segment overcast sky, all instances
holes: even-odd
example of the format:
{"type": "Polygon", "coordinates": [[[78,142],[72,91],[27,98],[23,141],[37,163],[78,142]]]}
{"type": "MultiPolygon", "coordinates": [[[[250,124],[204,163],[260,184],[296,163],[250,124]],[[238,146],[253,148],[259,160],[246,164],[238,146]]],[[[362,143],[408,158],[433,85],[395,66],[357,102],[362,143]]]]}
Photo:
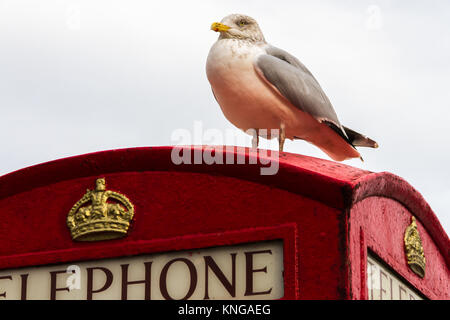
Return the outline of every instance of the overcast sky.
{"type": "MultiPolygon", "coordinates": [[[[64,157],[97,151],[126,147],[172,145],[171,134],[178,128],[193,130],[194,122],[201,121],[205,129],[212,128],[221,130],[234,129],[224,117],[215,101],[205,74],[205,62],[210,47],[218,36],[209,29],[211,23],[231,13],[245,13],[257,19],[268,42],[295,55],[313,72],[332,102],[342,123],[377,140],[380,149],[360,149],[365,161],[353,160],[344,163],[377,172],[387,170],[404,178],[423,194],[449,234],[450,227],[450,137],[448,133],[450,110],[450,1],[398,1],[380,0],[328,1],[324,0],[266,1],[114,1],[106,0],[66,1],[0,0],[0,175],[28,166],[64,157]]],[[[302,141],[287,141],[285,151],[328,159],[320,150],[302,141]]]]}

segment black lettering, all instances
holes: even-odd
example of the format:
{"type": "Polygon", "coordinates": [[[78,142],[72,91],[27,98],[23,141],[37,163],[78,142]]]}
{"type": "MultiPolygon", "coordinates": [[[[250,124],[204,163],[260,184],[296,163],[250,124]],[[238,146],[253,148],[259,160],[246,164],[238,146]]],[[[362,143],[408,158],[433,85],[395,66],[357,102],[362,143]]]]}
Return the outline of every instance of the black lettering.
{"type": "Polygon", "coordinates": [[[257,254],[272,254],[272,250],[260,250],[262,251],[245,252],[246,262],[246,287],[245,296],[254,295],[258,295],[269,294],[272,290],[272,288],[269,289],[265,291],[255,292],[254,290],[253,281],[254,279],[253,274],[257,272],[262,272],[267,273],[267,266],[263,268],[258,269],[254,269],[253,262],[253,256],[257,254]]]}
{"type": "Polygon", "coordinates": [[[205,266],[205,294],[204,299],[209,299],[208,288],[209,278],[208,273],[209,267],[232,297],[236,297],[236,252],[231,254],[232,271],[231,282],[228,280],[222,271],[218,266],[211,256],[204,256],[205,266]]]}
{"type": "Polygon", "coordinates": [[[20,274],[21,280],[21,300],[27,300],[27,282],[29,274],[22,274],[21,276],[20,274]]]}
{"type": "Polygon", "coordinates": [[[112,283],[113,279],[113,275],[111,271],[108,269],[104,267],[93,267],[91,268],[87,268],[87,300],[92,300],[93,296],[94,293],[98,293],[104,291],[110,287],[112,283]],[[101,288],[93,290],[93,272],[94,270],[98,270],[103,272],[105,274],[106,278],[104,285],[101,288]]]}
{"type": "Polygon", "coordinates": [[[186,264],[189,269],[190,275],[190,286],[186,296],[180,300],[186,300],[191,297],[194,292],[196,288],[197,282],[197,273],[196,269],[194,265],[190,260],[183,258],[178,258],[170,261],[166,264],[162,270],[160,277],[160,291],[163,296],[166,300],[174,300],[169,294],[167,288],[167,274],[170,267],[173,263],[178,262],[182,262],[186,264]]]}
{"type": "Polygon", "coordinates": [[[129,285],[141,284],[145,284],[145,300],[150,300],[151,298],[151,270],[152,262],[146,262],[144,263],[145,267],[145,280],[128,281],[128,272],[129,264],[125,264],[121,265],[122,273],[122,292],[121,299],[123,300],[127,300],[127,290],[129,285]]]}
{"type": "Polygon", "coordinates": [[[69,292],[69,288],[65,287],[59,288],[55,287],[57,286],[57,275],[59,274],[66,273],[66,270],[61,270],[57,271],[50,271],[51,279],[50,300],[56,300],[56,295],[57,291],[65,291],[69,292]]]}
{"type": "Polygon", "coordinates": [[[383,276],[385,276],[387,280],[387,276],[380,268],[380,284],[379,282],[380,288],[380,300],[383,300],[383,292],[386,293],[385,287],[384,289],[383,287],[383,276]]]}

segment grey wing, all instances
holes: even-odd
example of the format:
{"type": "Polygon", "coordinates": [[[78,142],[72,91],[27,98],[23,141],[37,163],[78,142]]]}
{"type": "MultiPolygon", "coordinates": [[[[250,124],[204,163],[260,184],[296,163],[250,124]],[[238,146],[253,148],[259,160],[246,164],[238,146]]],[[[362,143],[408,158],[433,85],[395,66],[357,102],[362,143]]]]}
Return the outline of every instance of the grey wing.
{"type": "Polygon", "coordinates": [[[345,139],[349,141],[348,137],[337,116],[329,100],[323,91],[318,82],[307,68],[296,58],[285,51],[269,45],[266,48],[266,54],[260,55],[255,62],[255,67],[266,80],[278,89],[278,91],[296,107],[312,116],[319,121],[325,123],[345,139]]]}

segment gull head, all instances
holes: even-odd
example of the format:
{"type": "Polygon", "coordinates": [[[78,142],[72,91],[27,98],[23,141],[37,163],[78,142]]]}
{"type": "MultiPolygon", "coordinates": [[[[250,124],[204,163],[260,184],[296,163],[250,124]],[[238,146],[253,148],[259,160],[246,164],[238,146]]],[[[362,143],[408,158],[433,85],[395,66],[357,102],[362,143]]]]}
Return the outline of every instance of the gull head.
{"type": "Polygon", "coordinates": [[[248,16],[241,14],[232,14],[223,18],[221,22],[214,22],[211,26],[211,30],[216,32],[220,32],[219,39],[232,39],[243,40],[257,43],[258,42],[265,42],[263,34],[256,20],[248,16]]]}

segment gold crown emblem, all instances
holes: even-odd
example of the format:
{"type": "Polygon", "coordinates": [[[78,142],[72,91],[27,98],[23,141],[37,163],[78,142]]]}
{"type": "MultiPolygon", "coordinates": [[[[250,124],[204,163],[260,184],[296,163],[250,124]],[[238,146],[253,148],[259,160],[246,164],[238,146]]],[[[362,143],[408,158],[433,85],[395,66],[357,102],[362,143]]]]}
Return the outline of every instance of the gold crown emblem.
{"type": "Polygon", "coordinates": [[[410,225],[406,228],[404,237],[404,241],[406,254],[407,262],[412,271],[418,275],[422,278],[425,276],[425,271],[426,261],[423,248],[421,238],[417,226],[415,217],[412,217],[412,221],[410,225]]]}
{"type": "Polygon", "coordinates": [[[87,190],[83,197],[73,206],[68,215],[67,220],[67,224],[70,230],[73,240],[82,241],[93,241],[108,240],[122,237],[126,235],[134,214],[134,207],[127,197],[114,191],[106,190],[106,183],[104,178],[100,178],[96,180],[96,186],[95,190],[87,190]]]}

